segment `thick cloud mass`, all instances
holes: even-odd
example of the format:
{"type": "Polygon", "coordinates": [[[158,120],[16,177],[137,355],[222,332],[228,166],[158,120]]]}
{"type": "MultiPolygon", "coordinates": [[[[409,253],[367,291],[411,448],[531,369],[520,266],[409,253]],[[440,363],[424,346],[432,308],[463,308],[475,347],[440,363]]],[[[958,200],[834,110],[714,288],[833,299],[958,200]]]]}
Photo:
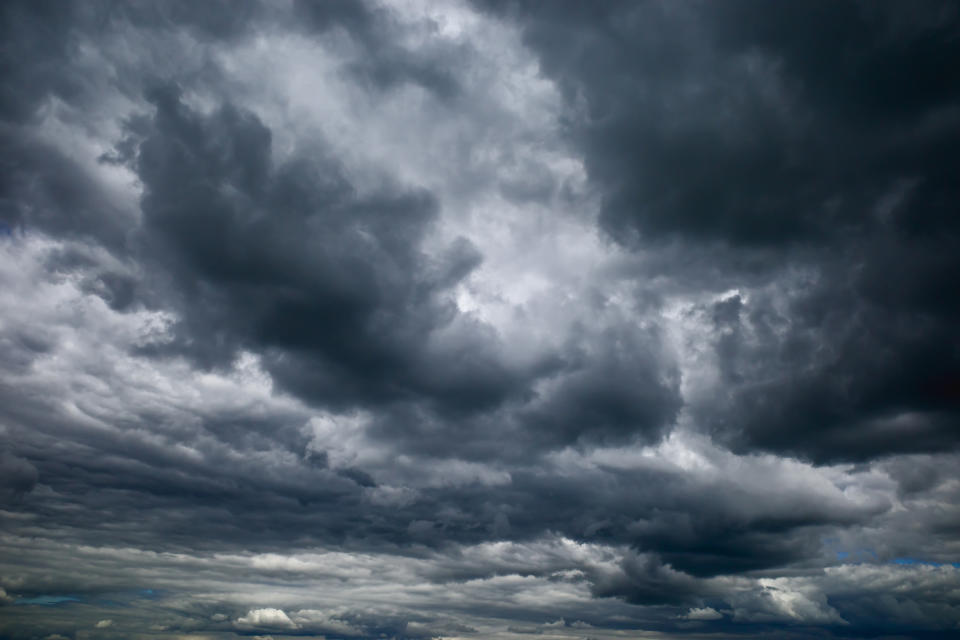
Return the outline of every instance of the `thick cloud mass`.
{"type": "Polygon", "coordinates": [[[315,637],[335,638],[950,637],[960,632],[960,349],[957,283],[960,279],[960,90],[949,71],[960,64],[960,11],[951,3],[768,2],[171,2],[5,2],[0,12],[0,367],[0,639],[315,637]]]}
{"type": "Polygon", "coordinates": [[[727,281],[729,288],[769,283],[772,295],[738,296],[739,306],[717,315],[717,351],[726,403],[711,400],[700,420],[741,451],[756,447],[819,460],[860,460],[896,451],[953,448],[957,436],[960,347],[955,334],[958,306],[950,287],[960,274],[958,217],[957,86],[942,70],[958,65],[960,17],[953,5],[929,2],[909,10],[898,5],[821,2],[785,7],[763,2],[737,2],[714,6],[606,2],[602,7],[509,6],[504,13],[520,18],[526,42],[538,53],[546,75],[556,79],[569,104],[569,132],[603,198],[599,222],[612,238],[637,252],[655,251],[666,242],[680,244],[679,254],[659,267],[682,288],[695,276],[727,281]],[[710,252],[709,263],[692,268],[687,253],[710,252]]]}

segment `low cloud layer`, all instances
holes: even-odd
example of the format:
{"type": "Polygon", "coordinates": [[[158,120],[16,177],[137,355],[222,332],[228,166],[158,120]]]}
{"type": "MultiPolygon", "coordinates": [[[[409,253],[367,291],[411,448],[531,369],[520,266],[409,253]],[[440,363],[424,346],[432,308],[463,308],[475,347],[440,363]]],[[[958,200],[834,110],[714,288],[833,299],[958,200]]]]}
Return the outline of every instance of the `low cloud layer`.
{"type": "Polygon", "coordinates": [[[960,477],[960,344],[956,339],[960,236],[956,213],[960,96],[947,71],[958,57],[959,13],[951,4],[611,2],[171,3],[161,4],[6,2],[1,10],[0,114],[0,373],[0,638],[352,638],[943,637],[960,630],[960,477]]]}

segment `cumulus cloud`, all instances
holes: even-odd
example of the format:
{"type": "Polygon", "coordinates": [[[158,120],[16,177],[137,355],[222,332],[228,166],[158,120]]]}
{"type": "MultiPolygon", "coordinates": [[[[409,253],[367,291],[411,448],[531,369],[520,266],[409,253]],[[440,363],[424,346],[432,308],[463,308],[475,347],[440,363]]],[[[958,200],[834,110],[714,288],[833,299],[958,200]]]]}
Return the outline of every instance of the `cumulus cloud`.
{"type": "Polygon", "coordinates": [[[931,72],[931,60],[958,56],[949,34],[958,27],[955,9],[933,2],[908,16],[893,7],[867,9],[855,3],[826,3],[787,11],[747,0],[727,7],[672,7],[665,3],[610,3],[598,11],[575,8],[559,11],[526,3],[487,3],[492,11],[520,18],[526,43],[537,52],[545,73],[559,84],[568,104],[571,142],[584,154],[587,173],[603,194],[599,223],[613,240],[642,255],[665,254],[644,262],[643,276],[660,275],[679,289],[752,290],[716,308],[702,348],[714,349],[721,379],[698,411],[698,421],[741,451],[759,448],[821,460],[858,460],[905,450],[932,451],[955,447],[956,394],[949,390],[959,368],[954,340],[957,305],[937,293],[957,274],[955,218],[946,203],[956,200],[955,183],[947,177],[959,158],[942,142],[956,133],[956,93],[931,72]],[[825,24],[838,35],[830,52],[816,44],[825,24]]]}
{"type": "Polygon", "coordinates": [[[11,639],[147,632],[162,637],[305,634],[335,638],[606,637],[635,633],[823,636],[950,633],[960,621],[955,585],[960,548],[958,306],[950,288],[960,274],[956,215],[960,92],[942,71],[957,61],[958,10],[947,2],[908,6],[819,1],[786,7],[745,0],[720,4],[613,1],[595,5],[494,0],[193,3],[179,0],[155,6],[126,2],[5,2],[0,10],[0,137],[8,151],[0,163],[0,633],[11,639]]]}
{"type": "Polygon", "coordinates": [[[294,629],[298,627],[288,616],[283,610],[275,608],[262,608],[260,609],[252,609],[244,616],[237,618],[235,625],[240,628],[260,629],[263,628],[294,629]]]}
{"type": "Polygon", "coordinates": [[[723,615],[711,607],[696,607],[691,609],[686,613],[682,617],[689,620],[702,621],[718,620],[723,618],[723,615]]]}

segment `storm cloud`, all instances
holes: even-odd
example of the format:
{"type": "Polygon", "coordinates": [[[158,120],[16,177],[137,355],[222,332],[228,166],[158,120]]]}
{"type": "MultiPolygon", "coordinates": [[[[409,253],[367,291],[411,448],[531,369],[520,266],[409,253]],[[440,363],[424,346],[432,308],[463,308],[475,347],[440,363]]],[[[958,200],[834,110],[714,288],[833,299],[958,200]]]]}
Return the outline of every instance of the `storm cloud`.
{"type": "Polygon", "coordinates": [[[960,62],[960,13],[951,3],[767,2],[170,2],[6,2],[0,10],[0,139],[0,521],[0,638],[257,637],[395,638],[840,637],[946,637],[960,629],[960,450],[960,306],[954,283],[960,280],[960,90],[949,74],[960,62]]]}

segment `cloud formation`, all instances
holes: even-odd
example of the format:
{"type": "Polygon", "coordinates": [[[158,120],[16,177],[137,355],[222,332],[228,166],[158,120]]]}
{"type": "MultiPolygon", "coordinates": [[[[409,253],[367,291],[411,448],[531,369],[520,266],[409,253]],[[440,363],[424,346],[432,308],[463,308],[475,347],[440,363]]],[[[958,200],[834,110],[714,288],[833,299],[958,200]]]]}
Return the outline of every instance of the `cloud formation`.
{"type": "Polygon", "coordinates": [[[958,57],[959,12],[951,4],[769,3],[251,2],[236,3],[6,2],[2,11],[0,226],[0,638],[251,637],[401,638],[690,636],[939,637],[958,631],[960,344],[954,282],[960,274],[960,232],[956,215],[960,94],[946,71],[958,57]]]}

